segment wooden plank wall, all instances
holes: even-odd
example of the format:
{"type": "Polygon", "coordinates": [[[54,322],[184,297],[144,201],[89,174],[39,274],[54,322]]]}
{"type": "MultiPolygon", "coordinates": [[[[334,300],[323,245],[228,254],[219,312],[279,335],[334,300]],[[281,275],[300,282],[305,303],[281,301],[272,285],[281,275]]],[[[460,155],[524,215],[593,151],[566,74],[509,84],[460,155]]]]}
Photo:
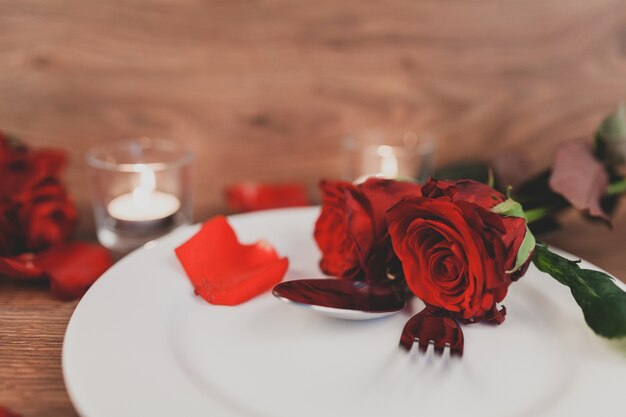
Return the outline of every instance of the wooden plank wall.
{"type": "Polygon", "coordinates": [[[626,96],[626,5],[623,0],[397,0],[382,1],[212,0],[112,0],[99,2],[79,0],[0,0],[0,128],[16,133],[33,144],[67,148],[73,158],[67,177],[89,224],[88,187],[84,173],[83,154],[88,147],[99,142],[144,135],[174,138],[196,151],[200,161],[196,173],[196,217],[200,219],[223,208],[221,188],[229,182],[253,179],[305,181],[312,189],[319,178],[341,174],[340,140],[349,132],[380,126],[409,127],[435,135],[439,141],[438,164],[473,156],[487,156],[519,147],[528,150],[536,167],[548,162],[555,143],[572,136],[588,135],[606,112],[626,96]]]}

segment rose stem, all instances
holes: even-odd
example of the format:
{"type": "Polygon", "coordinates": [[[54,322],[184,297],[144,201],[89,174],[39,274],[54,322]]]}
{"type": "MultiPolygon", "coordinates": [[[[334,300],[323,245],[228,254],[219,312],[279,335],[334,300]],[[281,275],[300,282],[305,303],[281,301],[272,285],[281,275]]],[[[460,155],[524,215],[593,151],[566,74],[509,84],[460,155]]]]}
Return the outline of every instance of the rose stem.
{"type": "Polygon", "coordinates": [[[524,216],[526,217],[527,223],[531,223],[546,217],[557,209],[554,207],[540,207],[538,208],[532,209],[524,212],[524,216]]]}
{"type": "Polygon", "coordinates": [[[626,179],[621,179],[621,180],[611,184],[607,187],[606,195],[611,196],[619,194],[626,192],[626,179]]]}

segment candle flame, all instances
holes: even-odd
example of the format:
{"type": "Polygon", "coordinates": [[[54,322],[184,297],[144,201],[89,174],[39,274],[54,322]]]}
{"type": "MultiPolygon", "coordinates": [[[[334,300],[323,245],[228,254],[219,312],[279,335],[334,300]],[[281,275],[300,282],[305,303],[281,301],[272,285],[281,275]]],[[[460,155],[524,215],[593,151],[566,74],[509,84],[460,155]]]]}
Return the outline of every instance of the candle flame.
{"type": "Polygon", "coordinates": [[[139,172],[139,185],[133,189],[132,194],[133,202],[139,206],[145,207],[149,205],[151,195],[156,189],[156,177],[154,172],[142,164],[137,164],[134,168],[135,172],[139,172]]]}
{"type": "Polygon", "coordinates": [[[389,146],[385,145],[380,145],[377,150],[378,155],[381,157],[380,166],[379,176],[385,178],[397,178],[399,169],[398,165],[398,161],[395,155],[393,148],[389,146]]]}

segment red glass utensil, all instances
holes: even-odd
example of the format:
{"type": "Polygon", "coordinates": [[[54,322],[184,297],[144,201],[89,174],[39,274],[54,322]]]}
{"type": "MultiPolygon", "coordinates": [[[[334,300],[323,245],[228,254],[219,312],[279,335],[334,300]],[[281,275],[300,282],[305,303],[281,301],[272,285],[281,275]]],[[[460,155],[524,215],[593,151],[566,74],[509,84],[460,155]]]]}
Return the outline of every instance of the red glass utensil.
{"type": "Polygon", "coordinates": [[[463,356],[464,339],[462,329],[450,312],[432,307],[426,307],[426,308],[408,320],[403,329],[399,345],[408,351],[412,348],[414,341],[418,343],[419,351],[423,353],[427,351],[429,344],[433,344],[435,353],[441,355],[444,351],[449,346],[451,355],[463,356]]]}
{"type": "Polygon", "coordinates": [[[293,303],[311,308],[324,314],[339,318],[359,320],[375,318],[393,314],[403,309],[406,303],[403,292],[391,282],[378,283],[338,279],[304,279],[284,282],[275,286],[272,293],[282,301],[293,303]]]}

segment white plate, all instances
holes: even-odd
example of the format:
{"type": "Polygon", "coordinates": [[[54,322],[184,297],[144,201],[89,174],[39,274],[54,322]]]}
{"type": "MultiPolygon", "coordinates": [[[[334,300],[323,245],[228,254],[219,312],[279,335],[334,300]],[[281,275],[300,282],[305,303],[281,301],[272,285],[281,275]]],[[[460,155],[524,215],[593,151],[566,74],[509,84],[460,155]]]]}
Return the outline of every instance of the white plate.
{"type": "MultiPolygon", "coordinates": [[[[625,415],[626,405],[622,399],[626,378],[626,345],[598,338],[588,328],[567,289],[532,266],[525,277],[511,287],[505,302],[508,313],[503,326],[465,325],[465,356],[460,360],[402,352],[398,347],[399,335],[409,315],[402,314],[366,322],[352,322],[319,316],[309,310],[283,304],[268,293],[238,307],[211,306],[196,296],[172,250],[198,230],[189,226],[123,259],[107,272],[82,299],[70,321],[64,341],[63,368],[68,392],[79,413],[86,417],[165,416],[309,417],[334,416],[556,416],[625,415]]],[[[231,217],[231,223],[244,243],[266,238],[291,260],[287,279],[322,276],[317,267],[319,254],[311,235],[318,208],[270,211],[231,217]]]]}

